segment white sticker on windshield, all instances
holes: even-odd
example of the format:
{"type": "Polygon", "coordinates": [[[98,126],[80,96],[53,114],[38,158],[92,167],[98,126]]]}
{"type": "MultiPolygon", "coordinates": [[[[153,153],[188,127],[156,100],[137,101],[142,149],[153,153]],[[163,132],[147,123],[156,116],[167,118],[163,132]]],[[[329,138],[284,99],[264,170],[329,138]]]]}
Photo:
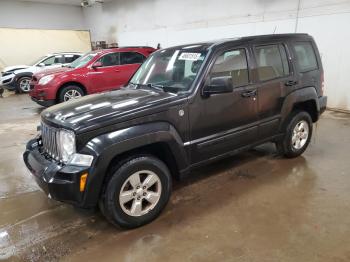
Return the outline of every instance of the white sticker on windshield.
{"type": "Polygon", "coordinates": [[[181,54],[178,59],[181,60],[185,60],[196,61],[200,58],[201,54],[202,53],[189,53],[185,52],[181,54]]]}

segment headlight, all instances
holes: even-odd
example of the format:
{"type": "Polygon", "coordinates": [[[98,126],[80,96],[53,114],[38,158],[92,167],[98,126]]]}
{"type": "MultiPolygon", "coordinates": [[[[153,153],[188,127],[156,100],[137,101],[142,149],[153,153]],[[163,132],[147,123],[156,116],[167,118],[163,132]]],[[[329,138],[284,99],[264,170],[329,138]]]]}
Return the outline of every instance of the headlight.
{"type": "Polygon", "coordinates": [[[51,81],[54,77],[53,75],[47,75],[49,76],[45,76],[40,79],[38,83],[40,85],[45,85],[51,81]]]}
{"type": "Polygon", "coordinates": [[[59,135],[59,148],[61,152],[62,161],[65,163],[67,163],[70,158],[76,151],[75,136],[73,132],[66,130],[60,130],[59,135]]]}

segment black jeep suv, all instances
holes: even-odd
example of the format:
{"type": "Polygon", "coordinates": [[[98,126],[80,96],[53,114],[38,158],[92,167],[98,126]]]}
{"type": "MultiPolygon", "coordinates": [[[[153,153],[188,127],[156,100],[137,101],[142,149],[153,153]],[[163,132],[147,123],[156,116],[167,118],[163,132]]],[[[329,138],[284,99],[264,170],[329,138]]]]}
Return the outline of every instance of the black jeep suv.
{"type": "Polygon", "coordinates": [[[119,90],[88,96],[49,108],[42,112],[40,134],[28,143],[24,156],[25,163],[40,186],[51,198],[85,208],[99,206],[106,218],[114,224],[129,228],[141,226],[155,219],[168,202],[171,191],[172,178],[179,178],[196,167],[269,141],[275,142],[280,153],[287,157],[296,157],[303,153],[310,142],[313,124],[325,109],[327,100],[323,93],[323,71],[320,56],[313,38],[306,34],[286,34],[245,37],[212,42],[184,45],[160,50],[152,54],[143,64],[125,87],[119,90]]]}

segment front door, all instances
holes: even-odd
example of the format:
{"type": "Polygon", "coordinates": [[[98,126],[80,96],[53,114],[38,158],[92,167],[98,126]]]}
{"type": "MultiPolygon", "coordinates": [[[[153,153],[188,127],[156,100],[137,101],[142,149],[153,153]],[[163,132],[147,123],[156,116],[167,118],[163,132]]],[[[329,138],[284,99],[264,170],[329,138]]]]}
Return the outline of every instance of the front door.
{"type": "Polygon", "coordinates": [[[186,145],[190,147],[192,164],[198,163],[206,159],[215,158],[256,141],[257,137],[257,93],[256,86],[252,85],[250,81],[250,72],[247,59],[248,55],[248,49],[244,48],[237,48],[222,51],[216,55],[215,61],[207,77],[203,88],[215,77],[232,76],[233,92],[229,93],[215,94],[208,97],[198,94],[194,101],[190,104],[189,109],[191,132],[191,140],[186,145]]]}
{"type": "Polygon", "coordinates": [[[120,76],[120,57],[118,52],[112,53],[107,54],[100,58],[97,62],[101,62],[102,66],[95,68],[90,68],[88,75],[89,84],[93,92],[101,92],[109,90],[115,89],[119,80],[120,76]]]}

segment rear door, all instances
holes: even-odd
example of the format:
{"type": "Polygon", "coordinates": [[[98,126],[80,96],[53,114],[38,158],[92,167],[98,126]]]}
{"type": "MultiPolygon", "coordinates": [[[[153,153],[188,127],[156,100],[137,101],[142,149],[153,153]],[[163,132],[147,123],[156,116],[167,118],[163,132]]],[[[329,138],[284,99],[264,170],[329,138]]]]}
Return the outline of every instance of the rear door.
{"type": "Polygon", "coordinates": [[[292,73],[293,70],[286,44],[282,42],[273,42],[271,43],[262,43],[253,45],[256,67],[255,82],[257,83],[258,95],[258,106],[259,128],[259,140],[267,138],[277,134],[280,121],[281,121],[281,110],[284,99],[287,93],[297,85],[297,81],[292,73]]]}
{"type": "Polygon", "coordinates": [[[119,68],[120,60],[119,51],[114,53],[109,53],[104,55],[95,62],[102,62],[102,67],[90,68],[88,74],[88,79],[90,87],[94,92],[101,92],[113,89],[117,86],[119,79],[119,74],[120,70],[119,68]]]}

